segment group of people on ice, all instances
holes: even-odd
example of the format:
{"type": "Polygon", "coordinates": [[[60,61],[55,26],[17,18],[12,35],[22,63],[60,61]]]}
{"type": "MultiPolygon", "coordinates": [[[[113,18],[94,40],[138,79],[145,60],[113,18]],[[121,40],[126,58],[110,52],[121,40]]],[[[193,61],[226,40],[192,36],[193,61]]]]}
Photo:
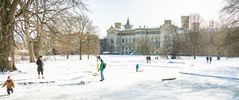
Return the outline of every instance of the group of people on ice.
{"type": "Polygon", "coordinates": [[[212,57],[210,56],[208,56],[206,57],[207,63],[210,63],[210,65],[212,61],[212,57]]]}
{"type": "MultiPolygon", "coordinates": [[[[100,72],[101,77],[100,81],[103,81],[104,79],[104,74],[103,73],[106,66],[106,62],[105,64],[103,60],[100,56],[97,56],[97,62],[99,61],[100,61],[100,63],[98,66],[98,62],[97,64],[97,68],[98,72],[100,72]]],[[[37,66],[38,77],[40,80],[40,78],[44,79],[43,72],[43,68],[44,64],[42,60],[42,56],[39,56],[36,62],[37,66]]]]}
{"type": "Polygon", "coordinates": [[[150,56],[146,56],[146,63],[151,63],[151,57],[150,56]]]}
{"type": "MultiPolygon", "coordinates": [[[[7,79],[3,85],[2,88],[6,86],[8,96],[9,95],[12,93],[13,93],[13,89],[15,86],[13,81],[9,75],[7,78],[7,79]]],[[[39,80],[41,75],[43,80],[44,79],[43,72],[43,68],[44,64],[42,60],[42,56],[39,56],[36,62],[37,66],[37,67],[38,76],[39,80]]]]}
{"type": "MultiPolygon", "coordinates": [[[[100,81],[104,81],[105,80],[104,77],[104,69],[106,68],[106,64],[100,56],[95,57],[97,58],[97,71],[100,72],[100,81]]],[[[38,75],[39,80],[40,78],[44,79],[43,72],[43,68],[44,64],[42,60],[42,56],[39,56],[36,62],[38,75]]],[[[2,88],[6,86],[8,95],[10,95],[10,93],[13,93],[14,83],[10,76],[8,76],[7,79],[3,85],[2,88]]],[[[211,65],[212,57],[210,56],[208,56],[206,57],[207,63],[210,63],[211,65]]],[[[139,64],[136,64],[136,72],[141,72],[144,70],[139,70],[139,64]]],[[[149,56],[146,57],[146,62],[149,63],[151,62],[151,57],[149,56]]]]}
{"type": "MultiPolygon", "coordinates": [[[[97,56],[97,62],[99,61],[100,62],[99,66],[97,63],[97,67],[98,72],[100,72],[100,81],[104,81],[105,79],[104,80],[104,75],[103,73],[106,66],[106,62],[105,64],[103,60],[100,56],[97,56]]],[[[39,56],[36,62],[38,75],[39,80],[40,78],[44,79],[45,77],[43,75],[43,68],[44,64],[42,58],[42,56],[39,56]]],[[[3,85],[2,88],[6,86],[7,92],[9,96],[12,92],[13,94],[13,89],[15,86],[13,81],[9,75],[7,78],[7,79],[3,85]]]]}

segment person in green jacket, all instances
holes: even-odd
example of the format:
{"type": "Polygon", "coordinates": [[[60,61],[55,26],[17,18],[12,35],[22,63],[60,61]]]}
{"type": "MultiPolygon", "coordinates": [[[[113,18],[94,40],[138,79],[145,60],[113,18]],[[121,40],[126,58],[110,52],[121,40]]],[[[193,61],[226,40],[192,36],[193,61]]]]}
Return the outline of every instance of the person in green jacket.
{"type": "Polygon", "coordinates": [[[100,71],[101,79],[100,81],[103,81],[104,79],[103,71],[104,71],[106,64],[104,63],[102,59],[100,59],[101,63],[100,62],[100,67],[98,71],[100,71]]]}

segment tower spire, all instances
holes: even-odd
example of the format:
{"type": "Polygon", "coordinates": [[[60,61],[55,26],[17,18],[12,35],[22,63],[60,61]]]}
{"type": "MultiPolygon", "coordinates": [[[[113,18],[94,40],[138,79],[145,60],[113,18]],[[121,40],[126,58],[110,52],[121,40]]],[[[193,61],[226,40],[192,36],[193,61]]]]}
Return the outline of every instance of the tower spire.
{"type": "Polygon", "coordinates": [[[129,18],[128,16],[126,24],[124,25],[125,29],[131,29],[132,27],[132,25],[130,25],[129,18]]]}

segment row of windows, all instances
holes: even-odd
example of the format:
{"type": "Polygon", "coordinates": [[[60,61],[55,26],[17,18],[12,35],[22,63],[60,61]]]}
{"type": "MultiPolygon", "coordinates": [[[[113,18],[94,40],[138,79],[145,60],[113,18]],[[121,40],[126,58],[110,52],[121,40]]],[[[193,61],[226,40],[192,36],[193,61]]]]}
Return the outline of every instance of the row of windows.
{"type": "MultiPolygon", "coordinates": [[[[122,51],[134,51],[135,49],[135,47],[122,47],[122,51]]],[[[160,45],[156,45],[158,46],[152,46],[151,49],[156,49],[156,50],[160,48],[160,45]]],[[[139,48],[139,47],[138,46],[138,48],[139,48]]]]}
{"type": "MultiPolygon", "coordinates": [[[[121,42],[124,43],[135,43],[136,41],[136,39],[134,38],[132,39],[122,39],[121,42]]],[[[160,42],[160,39],[158,38],[153,38],[152,36],[151,42],[160,42]]]]}
{"type": "Polygon", "coordinates": [[[122,43],[135,43],[136,39],[134,38],[132,39],[122,39],[122,43]]]}
{"type": "Polygon", "coordinates": [[[127,50],[125,51],[131,50],[135,50],[135,48],[133,47],[122,47],[122,51],[127,50]]]}
{"type": "MultiPolygon", "coordinates": [[[[129,54],[133,52],[134,51],[123,51],[120,53],[125,54],[129,54]]],[[[152,51],[151,54],[159,54],[161,52],[154,50],[156,51],[152,51]]]]}

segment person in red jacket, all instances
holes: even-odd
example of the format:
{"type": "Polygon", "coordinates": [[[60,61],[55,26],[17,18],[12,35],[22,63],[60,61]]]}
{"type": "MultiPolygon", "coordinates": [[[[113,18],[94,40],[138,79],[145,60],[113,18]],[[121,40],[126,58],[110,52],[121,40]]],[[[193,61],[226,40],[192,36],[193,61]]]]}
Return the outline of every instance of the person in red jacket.
{"type": "Polygon", "coordinates": [[[15,88],[14,83],[13,81],[10,77],[9,75],[6,81],[3,85],[2,88],[6,86],[8,95],[10,95],[10,92],[14,93],[13,92],[13,91],[14,86],[15,88]]]}

